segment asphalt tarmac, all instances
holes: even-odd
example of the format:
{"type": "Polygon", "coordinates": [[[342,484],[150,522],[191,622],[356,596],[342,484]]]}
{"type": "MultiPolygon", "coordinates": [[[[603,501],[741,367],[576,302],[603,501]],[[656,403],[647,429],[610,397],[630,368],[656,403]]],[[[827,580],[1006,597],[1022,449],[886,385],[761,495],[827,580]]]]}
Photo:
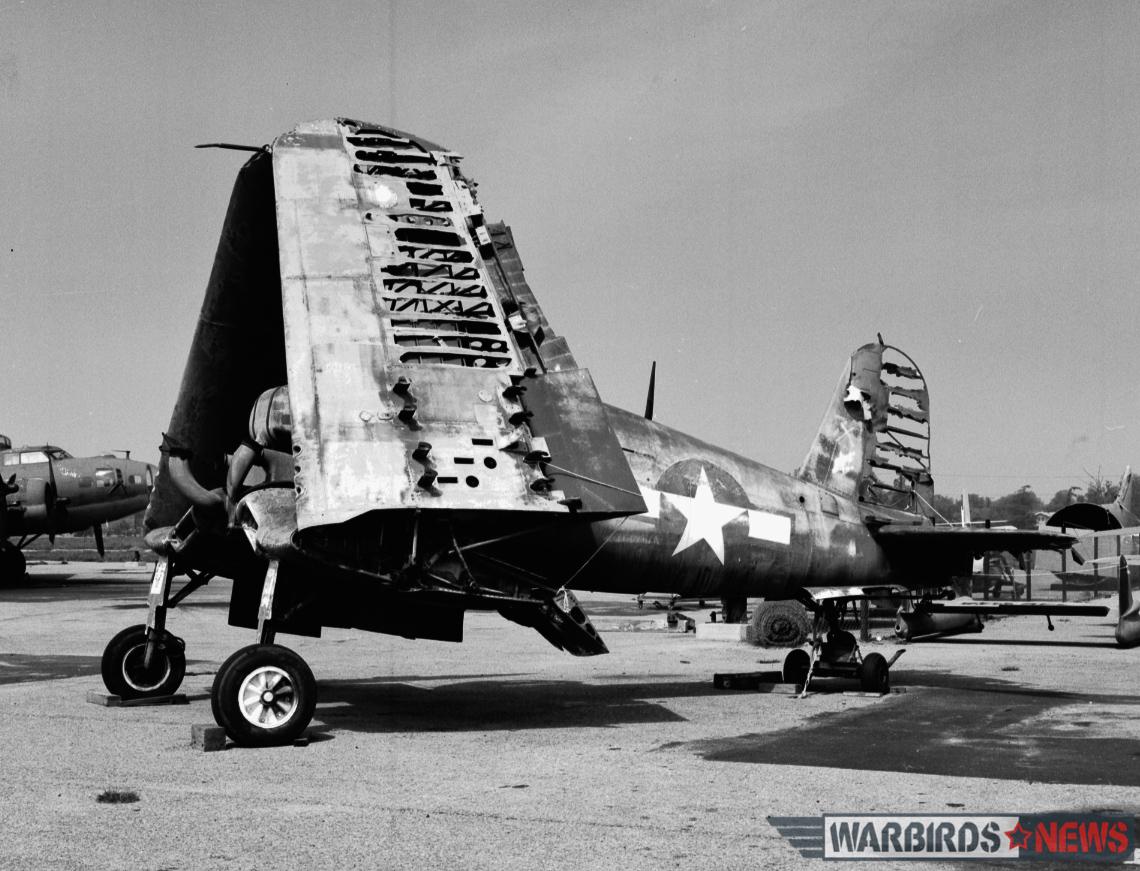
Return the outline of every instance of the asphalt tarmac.
{"type": "MultiPolygon", "coordinates": [[[[228,583],[215,581],[170,615],[169,627],[187,641],[189,705],[111,709],[86,702],[87,693],[104,691],[98,672],[102,648],[115,631],[144,619],[149,569],[129,565],[32,565],[28,584],[0,590],[0,758],[5,796],[0,805],[0,869],[132,869],[395,868],[526,869],[795,868],[806,864],[768,819],[829,813],[1017,813],[1090,810],[1140,811],[1140,714],[1136,677],[1140,650],[1115,650],[1110,618],[1059,618],[1053,634],[1031,617],[993,621],[982,634],[909,645],[891,675],[898,693],[874,699],[839,679],[825,680],[804,700],[779,692],[717,690],[711,676],[720,672],[777,672],[784,653],[654,628],[661,616],[622,597],[581,594],[611,649],[610,656],[574,658],[552,648],[536,633],[492,615],[468,614],[462,645],[331,630],[322,639],[278,638],[307,658],[318,679],[320,699],[307,746],[204,752],[191,748],[191,725],[212,723],[208,692],[220,661],[253,638],[225,624],[228,583]]],[[[871,644],[890,658],[894,641],[871,644]]]]}

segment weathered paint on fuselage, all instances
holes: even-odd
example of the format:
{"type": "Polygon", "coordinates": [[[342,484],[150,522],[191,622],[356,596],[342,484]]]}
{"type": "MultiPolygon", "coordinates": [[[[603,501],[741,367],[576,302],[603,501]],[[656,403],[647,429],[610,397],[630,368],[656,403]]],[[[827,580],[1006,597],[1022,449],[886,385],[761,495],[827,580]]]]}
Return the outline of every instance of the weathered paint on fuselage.
{"type": "Polygon", "coordinates": [[[112,456],[86,457],[62,457],[49,461],[17,462],[19,456],[45,452],[50,446],[36,448],[26,447],[0,453],[0,476],[7,480],[14,475],[17,491],[8,495],[5,535],[14,536],[75,532],[138,512],[145,508],[153,485],[154,469],[145,462],[112,456]],[[47,495],[54,477],[55,522],[50,522],[47,495]]]}
{"type": "MultiPolygon", "coordinates": [[[[607,406],[607,413],[650,509],[647,514],[591,525],[597,553],[572,581],[574,588],[634,593],[650,590],[696,597],[791,597],[799,586],[882,583],[890,574],[889,563],[864,521],[867,508],[793,475],[786,474],[618,408],[607,406]]],[[[880,517],[922,522],[917,515],[876,507],[873,512],[880,517]]]]}

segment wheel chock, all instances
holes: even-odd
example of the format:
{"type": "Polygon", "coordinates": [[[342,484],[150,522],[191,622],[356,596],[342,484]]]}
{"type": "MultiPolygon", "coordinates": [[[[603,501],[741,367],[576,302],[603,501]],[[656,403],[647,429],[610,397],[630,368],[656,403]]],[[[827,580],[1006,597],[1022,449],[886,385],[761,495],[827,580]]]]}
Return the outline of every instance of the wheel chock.
{"type": "Polygon", "coordinates": [[[770,681],[774,672],[747,672],[743,673],[716,673],[713,677],[713,684],[715,689],[736,690],[744,690],[776,694],[789,694],[796,691],[795,687],[784,683],[770,681]]]}
{"type": "Polygon", "coordinates": [[[115,694],[97,692],[95,691],[88,691],[86,695],[86,701],[89,703],[107,707],[116,707],[121,706],[122,700],[120,696],[115,694]]]}
{"type": "Polygon", "coordinates": [[[763,672],[748,672],[744,673],[715,673],[713,677],[713,684],[715,689],[734,689],[743,690],[756,689],[765,675],[763,672]]]}
{"type": "Polygon", "coordinates": [[[189,705],[189,698],[184,694],[177,694],[145,698],[131,699],[124,699],[116,694],[88,691],[86,698],[86,702],[106,707],[135,707],[169,705],[189,705]]]}
{"type": "Polygon", "coordinates": [[[223,728],[214,724],[194,724],[191,728],[191,746],[204,752],[210,752],[224,750],[226,746],[226,734],[223,728]]]}

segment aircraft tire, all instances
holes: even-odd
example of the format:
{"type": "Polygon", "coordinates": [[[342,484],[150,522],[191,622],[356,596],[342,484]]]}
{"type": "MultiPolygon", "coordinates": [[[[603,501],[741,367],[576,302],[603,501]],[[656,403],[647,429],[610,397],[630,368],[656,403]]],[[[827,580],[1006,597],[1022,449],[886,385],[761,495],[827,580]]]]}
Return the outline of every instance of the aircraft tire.
{"type": "Polygon", "coordinates": [[[802,605],[797,602],[789,600],[763,601],[755,608],[747,630],[747,641],[756,646],[798,647],[806,641],[812,627],[806,611],[802,605]]]}
{"type": "Polygon", "coordinates": [[[22,552],[14,546],[5,546],[0,552],[0,584],[7,583],[18,583],[23,579],[26,573],[26,560],[22,552]]]}
{"type": "Polygon", "coordinates": [[[314,714],[317,697],[316,681],[307,663],[294,651],[278,645],[258,644],[242,648],[229,657],[218,670],[212,689],[211,700],[215,720],[235,743],[244,746],[267,746],[291,743],[306,730],[314,714]]]}
{"type": "Polygon", "coordinates": [[[889,670],[885,657],[878,653],[870,653],[863,661],[860,666],[859,675],[861,687],[864,691],[885,694],[890,691],[889,670]]]}
{"type": "Polygon", "coordinates": [[[182,640],[165,631],[157,652],[156,660],[149,671],[142,666],[146,643],[146,626],[139,624],[125,629],[112,638],[105,648],[101,663],[101,673],[107,690],[123,699],[149,698],[172,695],[184,679],[186,665],[184,647],[182,640]]]}
{"type": "Polygon", "coordinates": [[[782,666],[781,675],[783,682],[799,686],[805,683],[810,666],[810,656],[807,651],[798,648],[790,651],[786,656],[782,666]]]}

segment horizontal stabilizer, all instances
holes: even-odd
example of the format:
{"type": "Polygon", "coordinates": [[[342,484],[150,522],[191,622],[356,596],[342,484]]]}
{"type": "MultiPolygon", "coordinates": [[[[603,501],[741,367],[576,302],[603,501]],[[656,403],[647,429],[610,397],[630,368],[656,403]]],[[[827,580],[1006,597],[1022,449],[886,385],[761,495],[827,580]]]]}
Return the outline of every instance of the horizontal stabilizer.
{"type": "Polygon", "coordinates": [[[943,602],[935,601],[923,605],[923,609],[929,613],[966,614],[974,613],[986,614],[1053,616],[1107,616],[1109,612],[1108,606],[1079,603],[1061,603],[1045,601],[998,601],[992,600],[978,601],[965,599],[943,602]]]}
{"type": "Polygon", "coordinates": [[[893,545],[928,548],[941,552],[948,551],[969,554],[1003,550],[1016,553],[1032,550],[1066,550],[1078,541],[1075,536],[1053,531],[984,529],[941,526],[937,527],[887,524],[874,529],[874,536],[886,547],[893,545]]]}

